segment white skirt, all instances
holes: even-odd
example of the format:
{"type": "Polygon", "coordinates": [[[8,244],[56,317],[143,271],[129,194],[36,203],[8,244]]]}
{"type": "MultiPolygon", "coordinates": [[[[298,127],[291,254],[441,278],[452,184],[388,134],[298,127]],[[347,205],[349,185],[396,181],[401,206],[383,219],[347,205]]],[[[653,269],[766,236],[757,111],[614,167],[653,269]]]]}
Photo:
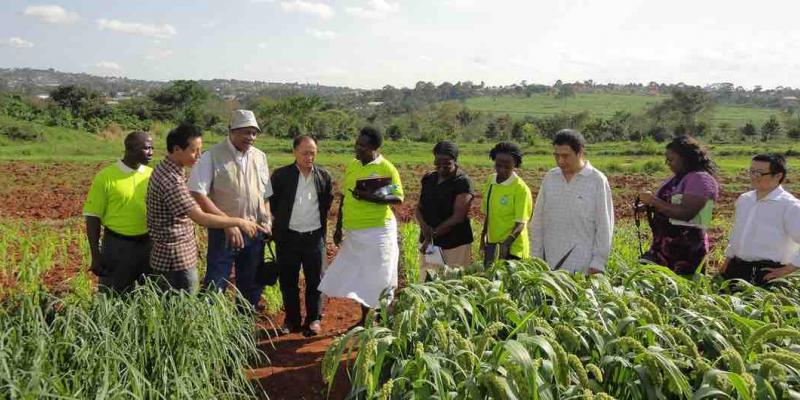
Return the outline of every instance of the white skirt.
{"type": "Polygon", "coordinates": [[[384,227],[371,228],[359,230],[346,231],[338,253],[336,257],[326,270],[318,288],[321,292],[330,297],[340,297],[353,299],[370,308],[378,308],[382,294],[388,294],[390,301],[397,286],[398,274],[399,251],[396,219],[387,220],[384,227]]]}

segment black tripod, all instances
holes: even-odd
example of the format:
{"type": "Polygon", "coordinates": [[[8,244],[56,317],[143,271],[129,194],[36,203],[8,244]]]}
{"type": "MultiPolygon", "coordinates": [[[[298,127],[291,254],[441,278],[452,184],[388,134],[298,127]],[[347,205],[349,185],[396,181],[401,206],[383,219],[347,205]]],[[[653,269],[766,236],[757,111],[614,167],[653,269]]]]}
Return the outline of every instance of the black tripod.
{"type": "Polygon", "coordinates": [[[643,239],[641,229],[641,217],[640,213],[644,211],[642,205],[641,201],[639,196],[637,195],[635,199],[634,206],[634,218],[637,235],[638,243],[639,255],[641,259],[644,255],[643,248],[643,239]]]}

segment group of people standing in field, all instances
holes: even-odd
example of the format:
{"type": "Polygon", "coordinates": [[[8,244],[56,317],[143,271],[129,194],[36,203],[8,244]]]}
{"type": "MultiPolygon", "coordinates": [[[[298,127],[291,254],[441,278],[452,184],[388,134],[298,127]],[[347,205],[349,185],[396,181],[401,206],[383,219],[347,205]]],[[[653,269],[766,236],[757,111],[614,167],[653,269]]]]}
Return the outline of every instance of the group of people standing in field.
{"type": "MultiPolygon", "coordinates": [[[[253,309],[257,309],[266,284],[262,278],[267,241],[274,241],[285,318],[281,333],[300,332],[310,336],[321,332],[322,295],[354,299],[362,306],[361,325],[370,309],[378,307],[382,299],[390,300],[397,285],[399,255],[397,223],[391,207],[404,202],[404,192],[398,171],[380,152],[383,141],[380,131],[367,126],[360,131],[355,142],[355,157],[344,170],[333,241],[340,251],[327,269],[326,246],[328,216],[335,201],[333,176],[316,162],[317,142],[312,136],[297,136],[292,142],[295,161],[270,173],[265,153],[253,146],[260,129],[251,110],[235,110],[231,117],[228,137],[203,154],[201,128],[183,123],[167,134],[167,156],[154,168],[147,167],[153,156],[153,140],[146,132],[133,132],[126,137],[124,158],[100,171],[94,178],[84,208],[92,260],[91,267],[103,290],[124,293],[149,276],[163,288],[193,291],[199,286],[208,290],[225,290],[231,280],[253,309]],[[198,274],[199,257],[194,222],[208,228],[207,268],[201,284],[198,274]],[[301,317],[299,278],[301,268],[305,278],[305,318],[301,317]],[[192,167],[187,180],[184,170],[192,167]]],[[[557,166],[544,174],[535,202],[525,181],[518,174],[524,158],[520,147],[507,141],[496,144],[489,153],[496,170],[482,186],[481,211],[485,217],[479,239],[484,266],[500,259],[543,258],[552,268],[587,274],[603,273],[609,260],[614,226],[614,208],[608,179],[585,158],[585,140],[579,131],[564,129],[553,138],[553,153],[557,166]]],[[[647,214],[654,241],[640,261],[662,265],[681,275],[692,275],[702,267],[709,248],[707,232],[720,191],[716,167],[704,148],[692,137],[680,136],[667,144],[665,158],[672,175],[654,192],[638,193],[637,211],[647,214]]],[[[782,188],[787,173],[786,160],[778,154],[755,155],[748,172],[753,190],[738,197],[734,224],[721,273],[727,278],[739,278],[760,286],[800,268],[800,201],[782,188]]],[[[422,177],[415,217],[420,227],[420,265],[423,278],[446,267],[463,267],[473,264],[471,246],[475,238],[468,213],[476,192],[473,182],[459,164],[459,150],[457,144],[445,140],[433,146],[434,170],[422,177]]]]}

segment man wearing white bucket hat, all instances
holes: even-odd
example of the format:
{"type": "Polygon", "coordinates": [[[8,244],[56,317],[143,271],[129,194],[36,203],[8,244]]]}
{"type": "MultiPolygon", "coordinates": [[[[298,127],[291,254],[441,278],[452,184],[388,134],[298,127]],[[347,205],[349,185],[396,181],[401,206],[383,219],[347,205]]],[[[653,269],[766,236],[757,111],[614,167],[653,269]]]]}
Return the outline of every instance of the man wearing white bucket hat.
{"type": "MultiPolygon", "coordinates": [[[[204,211],[215,214],[242,218],[259,223],[267,232],[271,232],[272,217],[267,199],[272,195],[266,154],[253,146],[260,129],[252,110],[234,110],[231,117],[228,137],[205,152],[191,173],[188,185],[193,196],[204,211]]],[[[253,307],[257,307],[264,287],[257,279],[257,271],[264,259],[265,236],[261,235],[251,238],[244,236],[238,228],[208,229],[207,271],[203,281],[203,287],[213,287],[220,291],[227,288],[234,263],[236,267],[236,287],[253,307]]]]}

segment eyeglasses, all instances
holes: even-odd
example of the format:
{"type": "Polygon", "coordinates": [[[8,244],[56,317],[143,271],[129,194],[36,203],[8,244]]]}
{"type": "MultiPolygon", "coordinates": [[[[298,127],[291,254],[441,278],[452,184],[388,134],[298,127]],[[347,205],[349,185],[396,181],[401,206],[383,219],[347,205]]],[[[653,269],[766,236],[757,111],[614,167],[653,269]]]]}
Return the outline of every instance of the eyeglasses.
{"type": "Polygon", "coordinates": [[[753,177],[759,177],[769,175],[774,175],[770,172],[763,172],[760,170],[752,169],[748,169],[744,171],[750,176],[753,177]]]}

